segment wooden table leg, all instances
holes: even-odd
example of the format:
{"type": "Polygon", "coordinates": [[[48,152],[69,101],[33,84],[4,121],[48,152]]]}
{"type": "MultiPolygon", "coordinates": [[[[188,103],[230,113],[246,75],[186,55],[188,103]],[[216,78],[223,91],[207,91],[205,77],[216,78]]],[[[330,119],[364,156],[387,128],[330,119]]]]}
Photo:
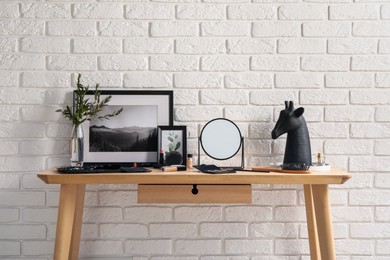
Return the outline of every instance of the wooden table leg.
{"type": "Polygon", "coordinates": [[[304,185],[304,191],[305,201],[306,211],[307,225],[309,241],[310,251],[311,260],[321,260],[321,254],[320,250],[319,239],[317,229],[317,225],[315,207],[313,199],[312,185],[308,184],[304,185]]]}
{"type": "Polygon", "coordinates": [[[84,202],[85,188],[86,185],[66,184],[62,184],[61,187],[58,215],[56,234],[54,257],[54,260],[77,260],[78,258],[81,230],[84,202]]]}
{"type": "Polygon", "coordinates": [[[330,200],[329,195],[328,185],[324,184],[324,185],[312,185],[313,202],[314,201],[318,235],[321,254],[322,260],[336,260],[333,231],[331,212],[330,200]]]}

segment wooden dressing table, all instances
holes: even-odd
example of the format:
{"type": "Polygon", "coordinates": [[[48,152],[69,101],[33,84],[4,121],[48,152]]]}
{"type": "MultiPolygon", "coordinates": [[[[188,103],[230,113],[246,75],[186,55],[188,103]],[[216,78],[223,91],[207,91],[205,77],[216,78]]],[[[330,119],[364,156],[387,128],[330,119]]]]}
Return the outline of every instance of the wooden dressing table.
{"type": "Polygon", "coordinates": [[[308,174],[297,174],[250,172],[241,171],[234,174],[227,174],[213,175],[200,173],[196,171],[164,172],[155,169],[148,173],[122,173],[88,174],[58,174],[55,168],[38,173],[38,177],[48,184],[61,184],[61,188],[58,215],[54,255],[53,260],[74,260],[78,259],[85,190],[87,184],[138,184],[138,203],[232,203],[236,204],[243,203],[251,203],[252,184],[303,184],[304,190],[311,259],[316,260],[336,260],[334,244],[328,184],[342,184],[352,177],[349,173],[335,168],[325,173],[315,172],[308,174]]]}

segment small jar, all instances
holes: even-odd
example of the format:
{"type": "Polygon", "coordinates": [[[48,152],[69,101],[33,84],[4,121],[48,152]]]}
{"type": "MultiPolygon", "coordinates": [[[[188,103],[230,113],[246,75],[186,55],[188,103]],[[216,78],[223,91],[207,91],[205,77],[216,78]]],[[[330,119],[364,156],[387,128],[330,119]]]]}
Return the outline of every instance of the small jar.
{"type": "Polygon", "coordinates": [[[187,169],[193,169],[193,156],[192,154],[188,154],[187,157],[186,161],[186,165],[187,169]]]}

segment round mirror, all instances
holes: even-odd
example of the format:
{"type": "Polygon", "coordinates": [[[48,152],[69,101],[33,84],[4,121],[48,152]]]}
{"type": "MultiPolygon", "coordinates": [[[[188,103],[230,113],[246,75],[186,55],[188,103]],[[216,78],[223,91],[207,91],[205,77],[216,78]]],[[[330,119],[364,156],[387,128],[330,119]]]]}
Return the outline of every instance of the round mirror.
{"type": "Polygon", "coordinates": [[[221,160],[226,160],[236,155],[240,148],[242,144],[242,138],[241,133],[239,129],[236,124],[229,120],[224,118],[218,118],[208,122],[203,128],[201,132],[200,138],[200,142],[203,149],[207,155],[214,159],[221,160]]]}

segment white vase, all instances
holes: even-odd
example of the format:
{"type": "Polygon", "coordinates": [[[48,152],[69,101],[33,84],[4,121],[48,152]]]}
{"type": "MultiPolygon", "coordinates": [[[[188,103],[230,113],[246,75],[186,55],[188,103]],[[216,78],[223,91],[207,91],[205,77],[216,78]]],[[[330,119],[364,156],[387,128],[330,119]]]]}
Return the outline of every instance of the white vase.
{"type": "Polygon", "coordinates": [[[83,167],[84,157],[84,135],[83,130],[81,125],[74,125],[72,131],[70,148],[71,150],[71,166],[79,167],[83,167]]]}

